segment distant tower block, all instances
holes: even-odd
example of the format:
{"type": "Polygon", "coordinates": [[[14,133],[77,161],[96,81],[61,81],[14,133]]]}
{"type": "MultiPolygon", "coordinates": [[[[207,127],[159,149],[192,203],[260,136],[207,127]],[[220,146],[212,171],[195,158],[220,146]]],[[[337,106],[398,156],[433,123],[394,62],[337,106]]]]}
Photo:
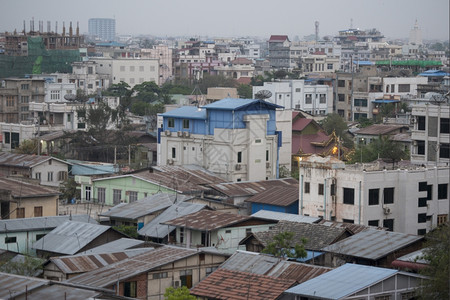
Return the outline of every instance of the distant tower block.
{"type": "Polygon", "coordinates": [[[421,28],[420,30],[417,19],[413,28],[412,30],[411,28],[409,39],[409,44],[420,45],[424,44],[423,43],[422,38],[421,28]]]}
{"type": "Polygon", "coordinates": [[[317,42],[319,39],[319,22],[317,21],[315,21],[315,41],[317,42]]]}

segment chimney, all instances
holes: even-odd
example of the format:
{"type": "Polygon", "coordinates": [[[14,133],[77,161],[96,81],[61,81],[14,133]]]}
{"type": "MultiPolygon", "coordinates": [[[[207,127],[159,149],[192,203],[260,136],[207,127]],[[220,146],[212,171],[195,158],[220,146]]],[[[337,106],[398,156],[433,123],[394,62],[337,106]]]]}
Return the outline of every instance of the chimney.
{"type": "Polygon", "coordinates": [[[58,23],[56,20],[55,25],[55,34],[57,34],[58,30],[58,23]]]}
{"type": "Polygon", "coordinates": [[[51,22],[49,21],[47,21],[47,33],[50,33],[51,31],[51,22]]]}
{"type": "Polygon", "coordinates": [[[70,22],[69,32],[69,36],[72,36],[73,35],[72,22],[70,22]]]}
{"type": "Polygon", "coordinates": [[[79,22],[77,21],[76,35],[77,36],[79,36],[79,22]]]}
{"type": "Polygon", "coordinates": [[[65,36],[65,23],[63,20],[63,26],[62,35],[65,36]]]}

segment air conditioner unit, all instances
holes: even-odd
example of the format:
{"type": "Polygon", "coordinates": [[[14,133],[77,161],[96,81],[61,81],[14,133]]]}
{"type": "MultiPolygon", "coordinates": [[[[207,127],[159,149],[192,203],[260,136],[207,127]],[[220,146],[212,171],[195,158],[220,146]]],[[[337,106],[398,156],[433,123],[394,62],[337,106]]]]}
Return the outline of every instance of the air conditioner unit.
{"type": "Polygon", "coordinates": [[[183,131],[183,136],[186,137],[190,137],[190,132],[186,132],[188,131],[184,132],[183,131]]]}
{"type": "Polygon", "coordinates": [[[173,280],[172,286],[176,288],[180,287],[180,281],[176,280],[174,282],[173,280]]]}
{"type": "Polygon", "coordinates": [[[182,137],[183,136],[183,132],[182,131],[178,131],[177,134],[178,137],[182,137]]]}
{"type": "Polygon", "coordinates": [[[266,162],[266,168],[270,168],[270,162],[266,162]]]}
{"type": "Polygon", "coordinates": [[[241,170],[241,164],[236,164],[235,166],[235,170],[241,170]]]}
{"type": "Polygon", "coordinates": [[[388,207],[383,207],[383,212],[385,215],[389,215],[391,212],[390,208],[388,207]]]}
{"type": "Polygon", "coordinates": [[[171,131],[169,130],[165,130],[165,135],[167,136],[171,136],[171,131]]]}
{"type": "Polygon", "coordinates": [[[174,161],[173,159],[167,159],[167,164],[169,165],[173,165],[174,161]]]}

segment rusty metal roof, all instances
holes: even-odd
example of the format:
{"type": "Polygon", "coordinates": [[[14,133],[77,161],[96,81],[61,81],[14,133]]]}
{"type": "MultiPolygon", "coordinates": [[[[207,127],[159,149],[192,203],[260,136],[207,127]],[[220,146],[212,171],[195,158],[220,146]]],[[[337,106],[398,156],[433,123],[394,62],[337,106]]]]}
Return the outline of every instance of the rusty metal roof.
{"type": "Polygon", "coordinates": [[[280,261],[270,272],[266,274],[266,275],[282,279],[288,279],[295,280],[297,283],[301,283],[316,277],[327,272],[332,270],[332,268],[306,264],[302,263],[298,263],[287,261],[280,261]]]}
{"type": "Polygon", "coordinates": [[[31,155],[23,154],[18,154],[7,152],[0,152],[0,166],[10,166],[27,168],[31,168],[49,160],[56,160],[63,163],[70,165],[70,163],[54,157],[48,156],[31,155]]]}
{"type": "Polygon", "coordinates": [[[102,253],[115,252],[124,251],[128,249],[135,248],[145,245],[145,241],[135,239],[131,238],[121,238],[116,240],[82,252],[79,254],[95,254],[102,253]]]}
{"type": "Polygon", "coordinates": [[[259,210],[259,211],[251,215],[251,216],[261,218],[263,219],[276,220],[278,221],[283,220],[295,222],[310,223],[318,223],[321,219],[322,218],[307,216],[288,213],[279,212],[264,210],[259,210]]]}
{"type": "Polygon", "coordinates": [[[88,223],[97,224],[99,223],[88,215],[66,215],[64,216],[50,216],[44,217],[24,218],[18,219],[0,220],[0,233],[7,232],[35,231],[40,230],[51,230],[62,224],[67,221],[71,220],[79,222],[83,222],[88,223]]]}
{"type": "Polygon", "coordinates": [[[354,134],[359,135],[377,135],[375,136],[390,134],[398,130],[403,130],[401,129],[407,130],[409,129],[408,125],[384,124],[374,124],[367,127],[366,127],[354,132],[354,134]]]}
{"type": "Polygon", "coordinates": [[[257,300],[259,299],[263,300],[278,299],[283,292],[290,287],[295,284],[295,280],[284,279],[280,279],[268,276],[243,272],[234,271],[222,269],[218,269],[203,280],[190,290],[191,295],[215,299],[233,299],[237,300],[241,299],[245,300],[250,299],[257,300]]]}
{"type": "Polygon", "coordinates": [[[153,250],[153,248],[138,248],[140,249],[127,250],[119,252],[107,253],[87,254],[83,254],[72,256],[53,257],[48,260],[53,263],[65,274],[70,274],[83,273],[100,268],[101,267],[112,264],[119,261],[153,250]]]}
{"type": "Polygon", "coordinates": [[[200,210],[200,211],[181,217],[171,220],[169,220],[163,223],[164,224],[175,226],[180,226],[196,230],[209,231],[229,226],[252,218],[253,217],[247,216],[239,215],[232,213],[209,210],[200,210]]]}
{"type": "Polygon", "coordinates": [[[367,229],[345,239],[323,248],[323,251],[368,259],[373,260],[377,260],[393,252],[423,239],[423,236],[412,235],[403,233],[380,230],[367,229]]]}
{"type": "Polygon", "coordinates": [[[61,193],[53,188],[31,183],[24,179],[16,178],[18,179],[12,178],[0,177],[0,190],[10,191],[13,198],[27,198],[46,197],[54,195],[58,195],[61,193]]]}
{"type": "Polygon", "coordinates": [[[361,224],[348,223],[332,221],[328,220],[320,219],[321,220],[317,223],[326,226],[340,228],[345,228],[354,234],[358,233],[367,229],[382,230],[384,230],[384,228],[380,227],[368,226],[361,224]]]}
{"type": "Polygon", "coordinates": [[[73,255],[96,238],[111,228],[110,226],[70,221],[67,221],[60,225],[33,244],[32,248],[38,250],[42,250],[57,253],[73,255]]]}
{"type": "Polygon", "coordinates": [[[260,181],[246,182],[223,183],[210,185],[212,188],[230,197],[245,196],[252,196],[276,186],[287,187],[291,187],[299,184],[297,179],[291,178],[286,178],[282,179],[277,179],[260,181]]]}
{"type": "Polygon", "coordinates": [[[247,202],[256,203],[260,203],[273,205],[286,207],[294,203],[299,200],[299,189],[298,185],[294,185],[291,187],[283,187],[277,186],[261,192],[245,200],[247,202]]]}
{"type": "Polygon", "coordinates": [[[195,255],[199,253],[197,250],[166,245],[161,247],[135,256],[100,268],[77,276],[67,280],[67,282],[99,287],[107,287],[117,282],[118,279],[125,280],[143,273],[151,271],[151,270],[182,259],[195,255]]]}

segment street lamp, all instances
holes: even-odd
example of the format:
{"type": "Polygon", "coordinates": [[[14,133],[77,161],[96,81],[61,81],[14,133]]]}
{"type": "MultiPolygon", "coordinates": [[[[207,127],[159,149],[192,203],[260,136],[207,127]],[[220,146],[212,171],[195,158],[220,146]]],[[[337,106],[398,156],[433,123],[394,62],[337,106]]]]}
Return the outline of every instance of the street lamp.
{"type": "Polygon", "coordinates": [[[366,139],[362,138],[361,137],[360,152],[360,161],[362,165],[362,157],[363,147],[362,145],[364,144],[364,140],[366,139]]]}

